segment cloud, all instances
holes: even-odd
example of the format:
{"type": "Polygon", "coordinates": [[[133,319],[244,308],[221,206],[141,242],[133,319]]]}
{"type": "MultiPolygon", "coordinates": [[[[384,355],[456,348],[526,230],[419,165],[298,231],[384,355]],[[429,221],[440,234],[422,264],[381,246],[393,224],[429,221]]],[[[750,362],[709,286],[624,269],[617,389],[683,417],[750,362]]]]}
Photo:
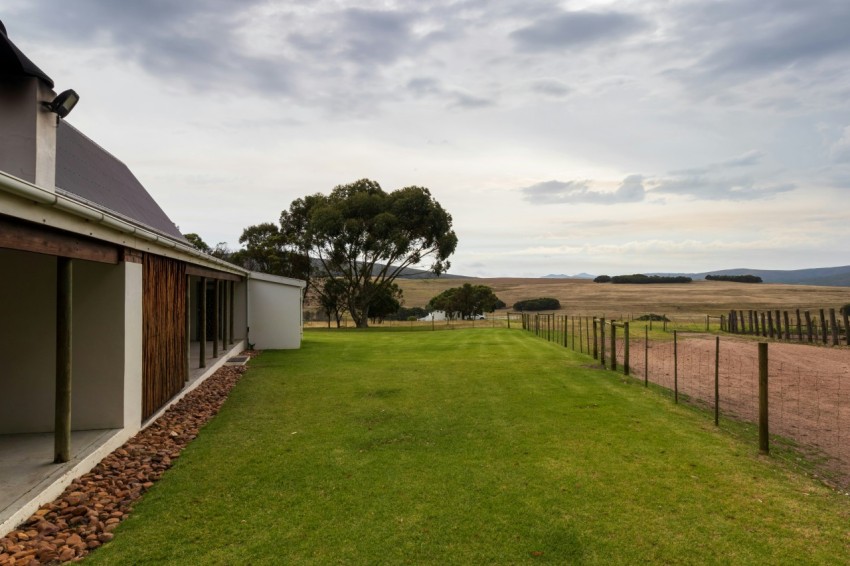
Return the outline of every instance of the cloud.
{"type": "Polygon", "coordinates": [[[520,50],[529,52],[558,51],[585,46],[604,41],[615,41],[634,34],[646,28],[647,24],[640,18],[631,14],[616,12],[564,12],[555,16],[546,16],[528,26],[516,30],[509,35],[520,50]]]}
{"type": "Polygon", "coordinates": [[[408,81],[405,87],[407,91],[417,98],[424,98],[429,97],[441,100],[446,104],[446,107],[456,109],[475,109],[488,107],[494,105],[496,101],[486,98],[473,95],[459,89],[444,87],[440,80],[430,77],[417,77],[408,81]]]}
{"type": "Polygon", "coordinates": [[[748,201],[766,199],[797,189],[794,183],[787,183],[759,185],[752,179],[744,177],[732,178],[726,178],[696,172],[691,174],[661,179],[655,182],[652,193],[671,194],[682,196],[688,196],[698,200],[715,200],[748,201]]]}
{"type": "Polygon", "coordinates": [[[589,189],[590,181],[550,181],[538,183],[522,189],[526,200],[535,204],[585,203],[610,205],[614,204],[639,202],[645,199],[645,190],[643,184],[643,177],[639,175],[631,175],[624,180],[617,190],[612,192],[589,189]]]}
{"type": "Polygon", "coordinates": [[[836,163],[850,163],[850,126],[846,126],[841,136],[832,146],[830,150],[830,159],[836,163]]]}
{"type": "Polygon", "coordinates": [[[569,86],[559,80],[546,79],[535,81],[531,86],[531,90],[534,92],[555,98],[562,98],[570,94],[572,90],[569,86]]]}

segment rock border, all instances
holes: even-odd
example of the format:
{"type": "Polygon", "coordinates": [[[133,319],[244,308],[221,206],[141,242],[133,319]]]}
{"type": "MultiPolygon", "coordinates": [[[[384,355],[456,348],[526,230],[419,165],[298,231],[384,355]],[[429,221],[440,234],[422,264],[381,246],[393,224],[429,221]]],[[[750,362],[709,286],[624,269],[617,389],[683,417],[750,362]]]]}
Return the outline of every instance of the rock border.
{"type": "MultiPolygon", "coordinates": [[[[0,540],[0,566],[30,566],[78,561],[97,548],[113,539],[115,529],[131,513],[134,503],[169,469],[185,447],[197,436],[201,428],[217,414],[232,389],[246,370],[247,366],[223,366],[192,391],[172,406],[159,418],[107,456],[90,471],[72,482],[57,499],[40,507],[30,518],[0,540]]],[[[247,350],[239,355],[254,357],[260,352],[247,350]]]]}

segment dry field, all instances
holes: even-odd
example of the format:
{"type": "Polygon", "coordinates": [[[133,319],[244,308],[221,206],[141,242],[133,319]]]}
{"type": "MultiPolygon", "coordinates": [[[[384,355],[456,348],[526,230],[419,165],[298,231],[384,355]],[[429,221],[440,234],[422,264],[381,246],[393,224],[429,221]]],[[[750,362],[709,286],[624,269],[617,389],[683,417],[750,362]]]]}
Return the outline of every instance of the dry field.
{"type": "Polygon", "coordinates": [[[774,284],[750,284],[704,281],[695,281],[689,284],[651,284],[647,285],[611,284],[597,284],[587,280],[525,278],[480,278],[476,279],[460,279],[396,280],[404,293],[405,307],[425,306],[430,299],[446,289],[467,283],[491,286],[499,298],[509,305],[519,300],[541,297],[554,297],[560,301],[563,313],[608,316],[626,313],[707,314],[718,315],[733,309],[796,309],[837,308],[850,302],[850,287],[833,287],[774,284]]]}

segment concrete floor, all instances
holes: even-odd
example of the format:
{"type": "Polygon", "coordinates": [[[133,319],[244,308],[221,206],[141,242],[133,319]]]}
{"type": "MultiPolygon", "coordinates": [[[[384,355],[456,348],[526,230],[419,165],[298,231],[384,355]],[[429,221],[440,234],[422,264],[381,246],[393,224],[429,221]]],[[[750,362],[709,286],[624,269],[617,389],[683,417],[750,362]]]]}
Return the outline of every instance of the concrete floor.
{"type": "Polygon", "coordinates": [[[0,435],[0,524],[21,506],[20,504],[27,501],[60,478],[118,432],[117,428],[108,430],[74,431],[71,439],[72,453],[71,461],[61,464],[54,464],[54,433],[44,433],[0,435]]]}
{"type": "MultiPolygon", "coordinates": [[[[72,431],[72,458],[70,462],[54,465],[54,433],[12,434],[0,435],[0,527],[6,532],[11,529],[9,521],[26,509],[32,508],[35,500],[39,498],[44,499],[43,493],[50,490],[55,491],[58,484],[67,484],[75,477],[89,470],[110,451],[120,446],[128,435],[119,429],[72,431]]],[[[189,378],[184,392],[196,386],[202,377],[211,372],[219,362],[224,363],[225,358],[238,353],[235,349],[241,340],[222,348],[219,341],[219,358],[212,358],[212,342],[207,343],[207,362],[204,368],[199,368],[199,342],[192,342],[190,350],[189,378]]],[[[148,420],[145,425],[157,418],[158,412],[148,420]]]]}

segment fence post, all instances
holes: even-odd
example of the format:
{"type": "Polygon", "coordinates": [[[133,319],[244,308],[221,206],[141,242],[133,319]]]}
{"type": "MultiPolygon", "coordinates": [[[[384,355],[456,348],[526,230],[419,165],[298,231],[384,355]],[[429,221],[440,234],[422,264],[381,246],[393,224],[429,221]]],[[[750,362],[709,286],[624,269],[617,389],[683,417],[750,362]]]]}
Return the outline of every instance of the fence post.
{"type": "Polygon", "coordinates": [[[758,311],[755,311],[754,316],[754,334],[758,336],[759,335],[761,334],[761,330],[759,324],[759,315],[758,311]]]}
{"type": "Polygon", "coordinates": [[[811,316],[808,310],[805,313],[805,318],[807,329],[807,339],[809,343],[813,343],[813,332],[811,316]]]}
{"type": "Polygon", "coordinates": [[[720,317],[720,329],[721,331],[725,331],[726,330],[725,325],[725,318],[723,314],[721,314],[720,317]]]}
{"type": "Polygon", "coordinates": [[[829,309],[832,338],[832,345],[836,347],[839,343],[837,323],[836,317],[836,313],[834,307],[829,309]]]}
{"type": "Polygon", "coordinates": [[[564,315],[563,320],[563,345],[565,348],[568,347],[569,343],[568,327],[569,321],[569,315],[564,315]]]}
{"type": "Polygon", "coordinates": [[[706,320],[705,331],[708,332],[709,330],[709,315],[706,315],[706,320]]]}
{"type": "Polygon", "coordinates": [[[716,336],[715,353],[715,374],[714,393],[715,425],[719,427],[719,364],[720,342],[720,338],[716,336]]]}
{"type": "Polygon", "coordinates": [[[789,341],[791,340],[790,327],[790,325],[788,311],[786,310],[787,311],[783,311],[784,322],[785,328],[785,339],[789,341]]]}
{"type": "Polygon", "coordinates": [[[799,309],[796,309],[796,320],[797,328],[798,342],[803,342],[802,325],[801,317],[799,309]]]}
{"type": "Polygon", "coordinates": [[[607,367],[606,366],[605,353],[605,318],[600,316],[600,321],[599,325],[600,329],[600,360],[603,368],[607,367]]]}
{"type": "Polygon", "coordinates": [[[611,355],[610,353],[611,361],[611,370],[615,372],[617,368],[616,349],[616,324],[612,319],[611,324],[611,355]]]}
{"type": "Polygon", "coordinates": [[[777,309],[775,312],[776,321],[777,339],[782,339],[782,325],[780,319],[780,310],[777,309]]]}
{"type": "Polygon", "coordinates": [[[665,313],[663,316],[662,314],[663,320],[663,329],[666,333],[667,329],[667,318],[665,313]]]}
{"type": "Polygon", "coordinates": [[[844,327],[845,335],[845,341],[848,346],[850,346],[850,308],[844,308],[842,312],[843,316],[844,327]]]}
{"type": "Polygon", "coordinates": [[[759,449],[761,454],[769,455],[769,430],[768,407],[768,344],[761,341],[758,345],[759,373],[759,449]]]}
{"type": "Polygon", "coordinates": [[[755,328],[754,325],[754,321],[753,310],[749,310],[748,312],[749,326],[749,334],[753,334],[754,332],[754,327],[757,334],[757,316],[755,319],[755,328]]]}
{"type": "Polygon", "coordinates": [[[828,341],[828,336],[827,338],[828,331],[827,326],[827,322],[824,309],[819,309],[821,325],[822,333],[822,342],[827,345],[828,341]]]}
{"type": "Polygon", "coordinates": [[[648,372],[649,368],[648,357],[649,344],[648,333],[649,330],[647,326],[645,326],[645,387],[648,387],[648,372]]]}
{"type": "Polygon", "coordinates": [[[574,352],[575,350],[575,340],[576,332],[575,317],[574,314],[571,318],[571,326],[572,324],[571,333],[571,342],[572,346],[571,348],[574,352]]]}
{"type": "Polygon", "coordinates": [[[624,373],[626,376],[630,375],[630,367],[629,334],[629,322],[625,321],[624,324],[624,373]]]}
{"type": "Polygon", "coordinates": [[[767,337],[767,331],[766,316],[764,312],[762,312],[761,315],[761,321],[762,333],[761,333],[763,337],[767,337]]]}
{"type": "Polygon", "coordinates": [[[773,320],[773,315],[772,311],[767,311],[768,324],[769,332],[769,336],[772,340],[774,337],[774,332],[775,328],[773,320]]]}
{"type": "Polygon", "coordinates": [[[678,362],[677,339],[677,331],[673,329],[674,355],[674,402],[678,404],[678,362]]]}
{"type": "Polygon", "coordinates": [[[597,320],[595,316],[593,319],[593,355],[594,359],[598,359],[597,333],[597,320]]]}

